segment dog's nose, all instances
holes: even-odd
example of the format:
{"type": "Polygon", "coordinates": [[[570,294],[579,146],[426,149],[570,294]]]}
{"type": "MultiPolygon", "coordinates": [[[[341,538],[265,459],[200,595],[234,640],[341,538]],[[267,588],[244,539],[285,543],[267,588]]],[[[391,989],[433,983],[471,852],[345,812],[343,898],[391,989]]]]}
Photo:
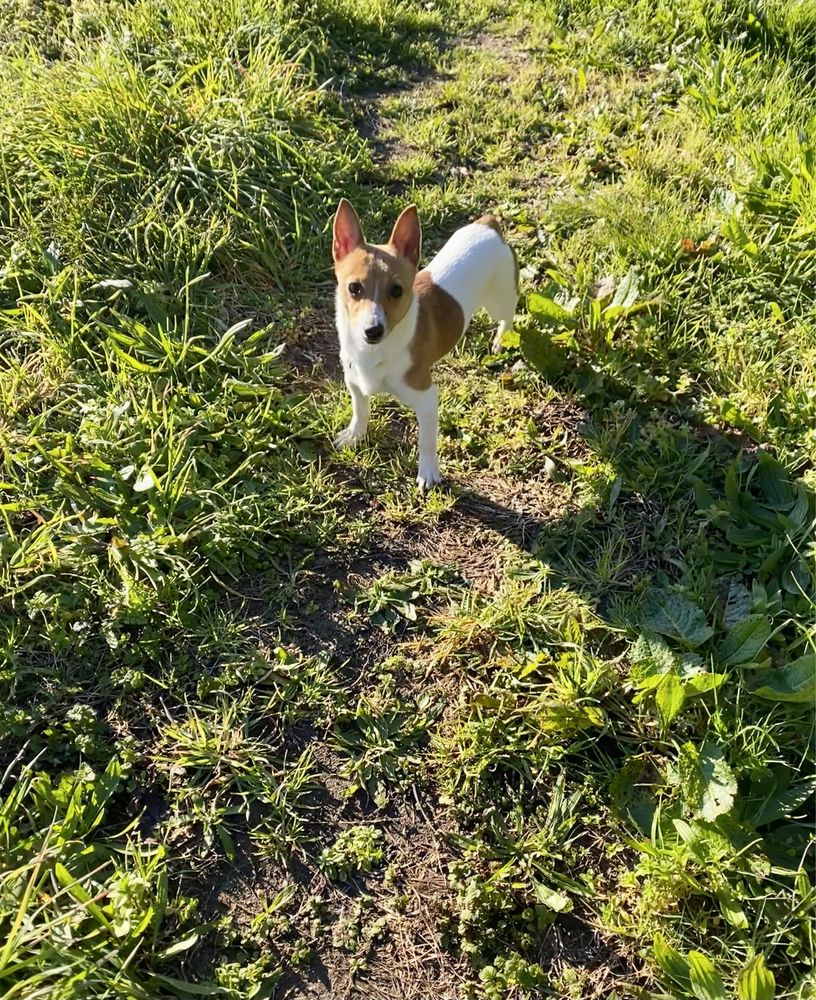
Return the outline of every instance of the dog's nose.
{"type": "Polygon", "coordinates": [[[364,329],[365,340],[369,343],[375,343],[382,339],[384,332],[384,326],[381,322],[364,329]]]}

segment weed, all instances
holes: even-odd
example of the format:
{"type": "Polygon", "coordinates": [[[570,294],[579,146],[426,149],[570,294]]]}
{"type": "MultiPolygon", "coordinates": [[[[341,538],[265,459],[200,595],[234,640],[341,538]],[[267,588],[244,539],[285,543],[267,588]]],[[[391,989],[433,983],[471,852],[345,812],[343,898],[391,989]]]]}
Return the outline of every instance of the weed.
{"type": "Polygon", "coordinates": [[[338,837],[334,844],[324,850],[321,855],[321,866],[329,877],[341,881],[346,881],[352,873],[360,871],[366,873],[371,871],[383,861],[384,855],[382,844],[383,837],[381,831],[371,827],[355,826],[344,830],[338,837]]]}
{"type": "Polygon", "coordinates": [[[417,780],[422,759],[419,748],[427,741],[428,729],[441,710],[441,706],[433,702],[429,695],[421,695],[413,703],[398,697],[385,698],[381,695],[377,697],[362,696],[353,710],[347,709],[339,713],[334,735],[336,744],[348,761],[342,767],[342,774],[351,780],[347,795],[363,790],[380,806],[386,805],[389,788],[406,786],[417,780]]]}

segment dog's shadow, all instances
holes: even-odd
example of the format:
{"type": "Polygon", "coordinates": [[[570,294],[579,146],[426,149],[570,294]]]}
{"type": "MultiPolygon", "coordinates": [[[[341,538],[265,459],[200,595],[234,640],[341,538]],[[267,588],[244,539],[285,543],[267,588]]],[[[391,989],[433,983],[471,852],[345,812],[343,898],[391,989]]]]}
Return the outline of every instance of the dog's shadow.
{"type": "Polygon", "coordinates": [[[511,508],[465,484],[461,484],[454,509],[468,520],[476,521],[484,527],[497,532],[526,553],[535,554],[538,540],[542,533],[551,523],[545,516],[511,508]]]}

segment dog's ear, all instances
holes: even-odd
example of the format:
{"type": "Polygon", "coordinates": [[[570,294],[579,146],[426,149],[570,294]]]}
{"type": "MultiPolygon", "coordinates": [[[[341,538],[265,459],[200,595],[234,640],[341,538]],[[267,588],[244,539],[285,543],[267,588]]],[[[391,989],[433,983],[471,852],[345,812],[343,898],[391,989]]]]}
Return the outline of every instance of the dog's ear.
{"type": "Polygon", "coordinates": [[[336,211],[333,224],[333,242],[332,249],[334,261],[338,263],[352,251],[364,243],[364,239],[358,216],[349,201],[343,198],[340,202],[336,211]]]}
{"type": "Polygon", "coordinates": [[[409,205],[399,216],[392,231],[389,242],[405,257],[417,267],[421,252],[421,229],[416,205],[409,205]]]}

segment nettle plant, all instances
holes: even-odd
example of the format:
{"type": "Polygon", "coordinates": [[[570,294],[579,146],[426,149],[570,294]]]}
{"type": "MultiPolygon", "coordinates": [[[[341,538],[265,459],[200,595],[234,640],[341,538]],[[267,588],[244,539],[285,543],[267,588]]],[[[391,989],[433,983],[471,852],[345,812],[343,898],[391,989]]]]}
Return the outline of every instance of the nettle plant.
{"type": "Polygon", "coordinates": [[[732,671],[739,669],[741,682],[755,697],[768,701],[804,705],[813,703],[816,698],[816,653],[811,649],[803,653],[796,637],[787,646],[767,610],[768,595],[760,585],[752,591],[739,582],[731,581],[724,610],[716,628],[708,623],[705,613],[684,595],[671,591],[652,591],[640,623],[643,631],[631,650],[631,680],[636,691],[635,705],[653,699],[664,733],[692,700],[716,691],[730,678],[732,671]],[[769,643],[776,637],[783,645],[775,647],[773,657],[768,652],[769,643]]]}
{"type": "MultiPolygon", "coordinates": [[[[755,464],[743,471],[740,461],[732,462],[727,471],[722,495],[716,497],[699,478],[693,478],[697,506],[716,533],[719,540],[712,553],[715,565],[720,572],[753,578],[752,603],[764,602],[769,612],[783,610],[795,615],[811,612],[816,602],[816,496],[803,481],[791,481],[783,465],[764,451],[760,451],[755,464]]],[[[744,593],[740,598],[735,591],[731,599],[734,612],[748,606],[749,598],[744,593]]]]}
{"type": "Polygon", "coordinates": [[[664,732],[690,701],[717,691],[729,679],[737,679],[744,690],[765,701],[803,705],[813,704],[816,694],[816,648],[813,633],[803,624],[813,620],[816,607],[816,497],[802,481],[791,482],[782,464],[762,451],[753,464],[744,468],[738,459],[727,470],[722,495],[716,496],[696,475],[691,477],[698,509],[705,523],[701,544],[719,574],[708,613],[683,594],[672,590],[651,590],[639,621],[642,634],[630,653],[636,704],[653,700],[664,732]]]}
{"type": "Polygon", "coordinates": [[[347,828],[340,833],[333,844],[325,848],[320,857],[320,866],[329,879],[346,882],[354,873],[369,873],[384,861],[383,835],[382,831],[370,826],[356,825],[347,828]]]}
{"type": "Polygon", "coordinates": [[[372,623],[379,626],[385,631],[389,631],[404,623],[414,623],[418,620],[420,602],[451,586],[457,575],[449,568],[437,566],[427,560],[411,560],[407,573],[387,573],[378,579],[365,591],[355,598],[355,610],[368,616],[372,623]]]}
{"type": "Polygon", "coordinates": [[[547,378],[556,378],[562,374],[569,357],[612,347],[625,324],[638,316],[644,321],[652,308],[659,303],[656,299],[643,297],[641,293],[641,277],[633,265],[619,281],[610,275],[595,283],[586,293],[578,294],[568,278],[555,270],[547,270],[550,282],[544,292],[530,294],[527,299],[527,307],[532,321],[522,326],[518,339],[518,345],[527,362],[547,378]]]}
{"type": "Polygon", "coordinates": [[[704,954],[698,951],[690,951],[687,955],[683,955],[666,942],[662,935],[657,935],[654,944],[654,955],[661,969],[679,996],[705,1000],[772,1000],[776,995],[776,985],[774,975],[767,967],[764,956],[760,954],[750,957],[737,975],[735,990],[727,991],[722,978],[714,963],[704,954]]]}

